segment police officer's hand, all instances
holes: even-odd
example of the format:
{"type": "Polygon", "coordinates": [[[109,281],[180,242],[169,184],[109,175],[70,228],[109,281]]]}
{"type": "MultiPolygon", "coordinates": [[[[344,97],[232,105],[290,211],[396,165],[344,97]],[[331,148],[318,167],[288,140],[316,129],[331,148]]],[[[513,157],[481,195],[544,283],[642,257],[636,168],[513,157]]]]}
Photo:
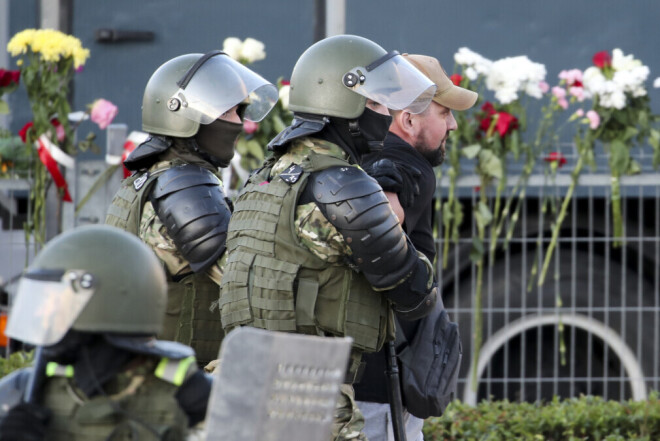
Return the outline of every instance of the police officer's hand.
{"type": "Polygon", "coordinates": [[[45,438],[46,426],[51,415],[51,410],[38,405],[25,403],[21,403],[11,409],[0,423],[0,441],[43,441],[45,438]]]}
{"type": "Polygon", "coordinates": [[[379,184],[385,191],[397,193],[402,207],[406,208],[411,206],[420,192],[418,181],[421,177],[421,171],[410,164],[396,163],[388,159],[381,159],[364,167],[365,171],[372,177],[377,180],[379,184]]]}

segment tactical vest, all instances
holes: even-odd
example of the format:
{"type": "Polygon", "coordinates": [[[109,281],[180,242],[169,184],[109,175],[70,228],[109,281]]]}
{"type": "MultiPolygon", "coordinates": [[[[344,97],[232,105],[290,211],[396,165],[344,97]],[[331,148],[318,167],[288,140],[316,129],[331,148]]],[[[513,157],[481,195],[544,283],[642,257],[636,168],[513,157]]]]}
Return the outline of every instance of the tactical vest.
{"type": "Polygon", "coordinates": [[[311,151],[300,164],[303,172],[294,183],[287,183],[280,176],[268,177],[273,163],[251,176],[235,203],[227,238],[227,261],[221,287],[221,314],[223,326],[227,332],[236,326],[247,325],[270,330],[319,335],[351,336],[355,350],[372,352],[380,349],[386,337],[393,338],[393,316],[385,296],[374,291],[363,276],[344,264],[328,264],[302,246],[294,229],[294,220],[297,203],[311,173],[333,166],[350,166],[346,161],[332,156],[320,154],[311,151]]]}
{"type": "MultiPolygon", "coordinates": [[[[219,286],[203,273],[193,274],[175,282],[168,276],[168,303],[162,332],[158,337],[164,340],[176,341],[193,347],[199,364],[205,364],[217,358],[221,341],[224,335],[218,310],[210,311],[211,306],[217,303],[219,296],[219,286]]],[[[184,164],[182,161],[173,161],[166,167],[153,169],[146,173],[136,173],[124,179],[108,210],[106,223],[139,236],[139,228],[143,209],[156,178],[167,169],[184,164]]]]}
{"type": "Polygon", "coordinates": [[[73,366],[64,366],[51,362],[46,365],[46,374],[47,380],[44,385],[41,404],[53,411],[46,432],[48,441],[145,440],[151,441],[157,439],[172,441],[185,440],[188,424],[188,418],[179,405],[175,395],[194,363],[194,357],[179,360],[169,360],[163,357],[156,367],[156,360],[151,360],[130,371],[122,372],[104,386],[107,396],[97,395],[89,400],[72,382],[73,366]]]}

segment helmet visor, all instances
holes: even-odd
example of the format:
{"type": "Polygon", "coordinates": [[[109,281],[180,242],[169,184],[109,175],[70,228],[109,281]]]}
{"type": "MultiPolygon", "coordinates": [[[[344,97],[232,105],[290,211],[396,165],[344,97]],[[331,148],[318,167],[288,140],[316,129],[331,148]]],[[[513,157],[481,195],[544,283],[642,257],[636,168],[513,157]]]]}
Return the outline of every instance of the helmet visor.
{"type": "Polygon", "coordinates": [[[260,76],[225,54],[221,54],[207,59],[193,74],[187,83],[180,87],[176,93],[171,97],[169,105],[171,110],[177,109],[181,116],[202,124],[209,124],[233,107],[243,102],[247,102],[244,119],[256,122],[261,121],[270,111],[276,103],[278,98],[278,88],[260,76]],[[177,99],[178,103],[172,99],[177,99]]]}
{"type": "Polygon", "coordinates": [[[15,302],[12,308],[5,333],[12,338],[38,346],[48,346],[59,342],[71,327],[83,309],[88,303],[94,293],[94,280],[92,274],[77,270],[68,271],[58,270],[42,270],[25,274],[19,284],[15,302]]]}
{"type": "Polygon", "coordinates": [[[384,105],[393,110],[406,110],[415,114],[423,112],[429,105],[435,93],[437,86],[397,52],[393,51],[366,67],[355,67],[345,74],[343,78],[344,86],[365,97],[384,105]]]}

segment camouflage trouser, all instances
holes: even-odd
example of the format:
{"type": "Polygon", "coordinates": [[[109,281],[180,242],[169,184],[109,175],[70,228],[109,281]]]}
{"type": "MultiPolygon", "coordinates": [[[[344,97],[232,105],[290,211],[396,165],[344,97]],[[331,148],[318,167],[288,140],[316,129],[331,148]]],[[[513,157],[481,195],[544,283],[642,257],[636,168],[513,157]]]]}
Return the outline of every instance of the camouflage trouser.
{"type": "Polygon", "coordinates": [[[354,390],[351,384],[342,384],[340,390],[340,395],[335,409],[334,420],[332,428],[332,441],[356,440],[363,441],[369,441],[362,431],[364,427],[364,418],[355,401],[354,390]]]}

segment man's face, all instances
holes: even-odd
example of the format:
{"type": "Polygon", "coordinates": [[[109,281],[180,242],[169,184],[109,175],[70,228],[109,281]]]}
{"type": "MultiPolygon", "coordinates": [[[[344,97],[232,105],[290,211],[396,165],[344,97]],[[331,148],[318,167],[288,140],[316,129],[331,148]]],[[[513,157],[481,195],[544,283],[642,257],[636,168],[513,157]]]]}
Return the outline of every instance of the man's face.
{"type": "Polygon", "coordinates": [[[418,128],[411,144],[417,150],[434,166],[440,165],[443,161],[446,153],[445,147],[450,131],[456,130],[457,124],[450,109],[432,101],[429,108],[420,114],[414,116],[417,120],[418,128]]]}

